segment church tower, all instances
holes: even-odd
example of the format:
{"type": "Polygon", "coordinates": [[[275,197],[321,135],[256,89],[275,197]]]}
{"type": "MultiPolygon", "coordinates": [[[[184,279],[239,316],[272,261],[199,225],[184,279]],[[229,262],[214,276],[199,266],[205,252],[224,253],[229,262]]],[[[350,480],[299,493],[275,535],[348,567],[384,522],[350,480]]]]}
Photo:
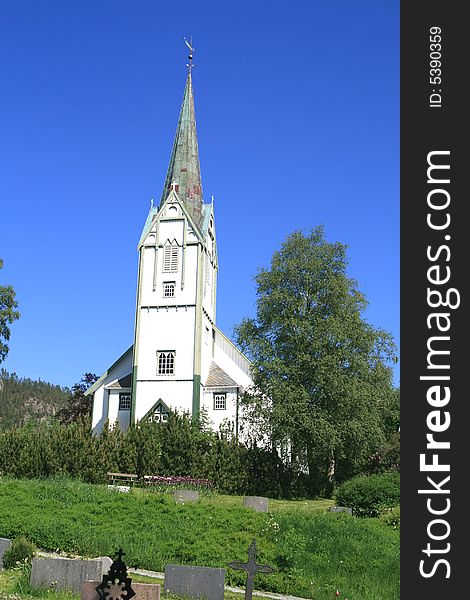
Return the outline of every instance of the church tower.
{"type": "Polygon", "coordinates": [[[251,384],[250,363],[236,347],[216,326],[216,294],[218,266],[215,223],[213,202],[205,203],[203,197],[198,147],[192,78],[192,58],[190,54],[185,90],[167,173],[159,205],[151,206],[138,245],[138,273],[134,341],[133,346],[118,359],[87,393],[94,394],[93,431],[100,431],[105,421],[118,421],[123,429],[144,419],[165,420],[169,410],[198,416],[203,409],[216,428],[225,420],[238,429],[239,413],[238,399],[241,390],[251,384]]]}

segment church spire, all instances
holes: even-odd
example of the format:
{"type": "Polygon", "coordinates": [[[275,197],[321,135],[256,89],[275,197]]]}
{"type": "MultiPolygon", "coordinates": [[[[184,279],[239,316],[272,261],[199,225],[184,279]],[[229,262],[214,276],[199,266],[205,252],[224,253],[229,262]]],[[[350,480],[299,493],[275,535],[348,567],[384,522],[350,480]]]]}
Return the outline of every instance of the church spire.
{"type": "Polygon", "coordinates": [[[189,45],[191,53],[189,57],[188,72],[185,89],[174,142],[161,201],[163,203],[171,190],[172,184],[176,184],[175,188],[179,197],[184,203],[197,225],[201,224],[201,213],[203,204],[202,193],[202,186],[200,170],[193,91],[192,84],[192,49],[189,45]]]}

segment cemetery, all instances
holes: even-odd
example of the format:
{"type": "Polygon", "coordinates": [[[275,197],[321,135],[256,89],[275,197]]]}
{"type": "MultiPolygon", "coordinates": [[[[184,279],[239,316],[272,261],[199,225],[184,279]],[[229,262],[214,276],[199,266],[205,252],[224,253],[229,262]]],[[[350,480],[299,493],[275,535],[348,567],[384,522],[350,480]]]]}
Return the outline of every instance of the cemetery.
{"type": "MultiPolygon", "coordinates": [[[[225,496],[213,493],[188,494],[156,493],[144,488],[132,487],[125,493],[109,489],[107,485],[97,486],[64,479],[55,481],[13,480],[2,477],[0,481],[0,552],[5,552],[20,532],[33,541],[40,550],[58,553],[54,558],[35,555],[27,573],[11,570],[0,571],[0,590],[15,591],[20,580],[23,589],[54,589],[54,597],[35,590],[35,597],[81,600],[101,600],[95,589],[109,570],[118,550],[123,549],[136,600],[157,600],[168,597],[198,597],[214,600],[243,597],[257,592],[319,600],[337,597],[350,600],[395,600],[398,596],[398,530],[379,519],[358,518],[351,515],[349,507],[335,506],[333,500],[288,501],[254,497],[225,496]],[[136,569],[143,574],[149,570],[162,574],[156,579],[135,575],[136,569]],[[238,587],[238,595],[228,591],[228,587],[238,587]]],[[[28,600],[32,596],[11,594],[1,599],[28,600]]],[[[121,600],[121,596],[111,596],[112,600],[121,600]]]]}

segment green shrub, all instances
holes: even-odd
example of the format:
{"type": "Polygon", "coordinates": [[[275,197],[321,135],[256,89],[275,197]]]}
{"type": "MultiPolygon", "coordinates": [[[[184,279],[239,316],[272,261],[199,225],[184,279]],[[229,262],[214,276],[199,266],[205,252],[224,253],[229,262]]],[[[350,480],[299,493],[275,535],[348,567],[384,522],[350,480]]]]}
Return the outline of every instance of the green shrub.
{"type": "Polygon", "coordinates": [[[335,496],[337,504],[353,508],[353,514],[360,516],[375,517],[379,515],[381,511],[395,507],[400,504],[400,481],[399,474],[395,472],[366,476],[357,477],[347,481],[338,487],[335,496]]]}
{"type": "Polygon", "coordinates": [[[19,537],[14,539],[9,549],[4,553],[3,560],[3,564],[6,569],[12,568],[18,565],[18,563],[26,563],[31,561],[36,551],[36,546],[24,536],[19,537]]]}
{"type": "Polygon", "coordinates": [[[390,509],[383,510],[380,515],[380,520],[387,525],[395,529],[400,530],[400,505],[390,509]]]}

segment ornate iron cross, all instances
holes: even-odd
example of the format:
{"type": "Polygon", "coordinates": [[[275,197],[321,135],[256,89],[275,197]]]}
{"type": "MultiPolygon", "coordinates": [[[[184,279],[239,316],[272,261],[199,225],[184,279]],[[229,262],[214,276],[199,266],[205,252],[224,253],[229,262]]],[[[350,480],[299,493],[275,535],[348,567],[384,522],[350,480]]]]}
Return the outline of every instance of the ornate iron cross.
{"type": "Polygon", "coordinates": [[[235,561],[228,563],[228,566],[234,569],[247,571],[247,579],[245,593],[245,600],[251,600],[253,592],[253,584],[254,578],[257,573],[262,573],[269,574],[274,572],[274,568],[269,565],[261,565],[256,562],[256,540],[254,539],[248,550],[248,560],[245,564],[240,561],[235,561]]]}
{"type": "Polygon", "coordinates": [[[102,582],[96,588],[101,600],[130,600],[135,594],[135,593],[131,586],[131,578],[128,577],[127,568],[122,559],[124,553],[122,549],[119,549],[115,555],[114,561],[112,564],[108,573],[102,577],[102,582]]]}

